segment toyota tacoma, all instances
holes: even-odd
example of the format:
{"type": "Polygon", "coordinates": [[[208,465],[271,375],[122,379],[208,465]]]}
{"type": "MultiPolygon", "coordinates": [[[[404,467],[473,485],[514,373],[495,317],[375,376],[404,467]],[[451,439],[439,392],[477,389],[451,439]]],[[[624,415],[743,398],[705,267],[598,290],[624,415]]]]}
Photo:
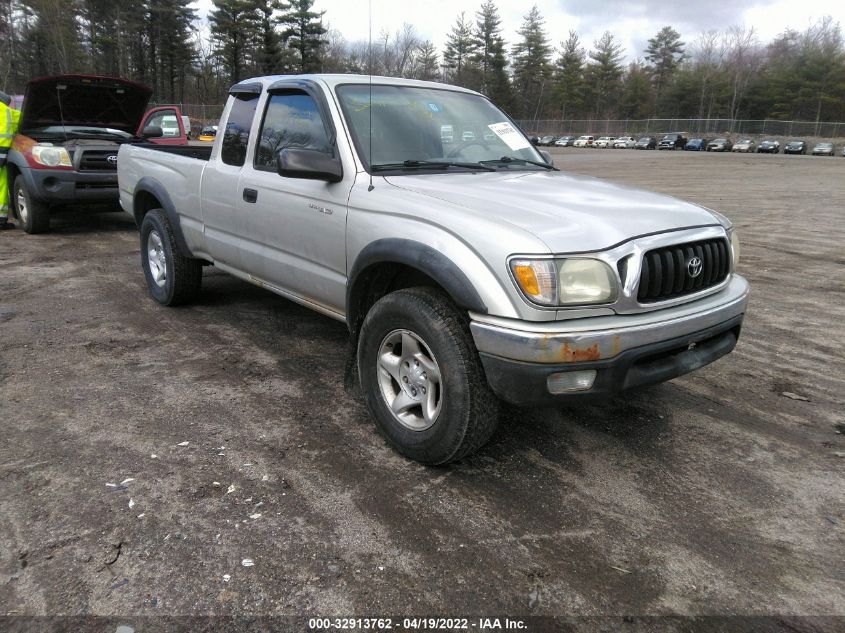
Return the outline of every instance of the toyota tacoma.
{"type": "Polygon", "coordinates": [[[740,246],[731,222],[717,213],[670,197],[558,171],[508,116],[482,95],[458,87],[412,80],[338,75],[266,76],[233,85],[209,156],[204,159],[170,153],[150,143],[125,143],[119,149],[118,174],[121,206],[140,226],[141,265],[151,297],[165,306],[187,303],[200,291],[203,265],[211,265],[347,324],[363,397],[378,428],[400,453],[425,464],[440,464],[463,458],[484,444],[495,430],[500,400],[517,405],[548,405],[594,399],[665,381],[702,367],[729,353],[736,345],[746,309],[748,284],[736,271],[740,246]],[[490,131],[444,145],[442,130],[447,127],[490,131]]]}

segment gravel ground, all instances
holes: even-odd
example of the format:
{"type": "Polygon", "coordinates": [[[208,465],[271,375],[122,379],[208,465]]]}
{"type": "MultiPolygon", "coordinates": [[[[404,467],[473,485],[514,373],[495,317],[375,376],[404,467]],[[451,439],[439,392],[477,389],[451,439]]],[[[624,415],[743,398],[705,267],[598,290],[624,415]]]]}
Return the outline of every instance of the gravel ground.
{"type": "MultiPolygon", "coordinates": [[[[201,301],[184,309],[160,308],[145,293],[136,229],[122,214],[65,214],[55,219],[49,235],[0,232],[0,361],[2,438],[0,445],[0,614],[13,615],[423,615],[821,615],[845,617],[845,238],[845,158],[828,158],[569,149],[554,152],[558,167],[672,194],[719,210],[733,219],[743,239],[740,272],[749,278],[754,295],[736,352],[698,372],[602,405],[540,410],[507,409],[493,442],[472,458],[447,468],[427,468],[401,459],[377,434],[359,398],[343,389],[345,326],[212,269],[206,270],[201,301]]],[[[843,619],[812,623],[813,630],[834,630],[843,619]]],[[[812,626],[798,619],[791,630],[812,626]]]]}

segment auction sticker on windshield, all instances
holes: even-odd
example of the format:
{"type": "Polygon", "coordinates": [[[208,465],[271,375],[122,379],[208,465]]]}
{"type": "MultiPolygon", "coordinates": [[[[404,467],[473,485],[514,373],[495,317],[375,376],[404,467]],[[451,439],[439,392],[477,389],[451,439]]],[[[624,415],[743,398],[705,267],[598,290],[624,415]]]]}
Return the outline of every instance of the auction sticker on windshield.
{"type": "Polygon", "coordinates": [[[530,147],[530,143],[510,122],[503,122],[488,125],[488,128],[498,136],[510,149],[514,151],[530,147]]]}

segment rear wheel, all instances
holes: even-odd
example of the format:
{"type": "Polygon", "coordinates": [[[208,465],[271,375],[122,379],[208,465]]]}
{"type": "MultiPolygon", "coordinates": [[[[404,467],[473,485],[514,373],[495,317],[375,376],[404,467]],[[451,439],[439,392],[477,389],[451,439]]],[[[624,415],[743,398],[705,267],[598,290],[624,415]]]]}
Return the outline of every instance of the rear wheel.
{"type": "Polygon", "coordinates": [[[189,302],[195,298],[200,289],[202,277],[202,265],[200,261],[189,256],[179,248],[174,231],[166,214],[162,209],[153,209],[146,214],[142,222],[140,234],[142,265],[150,294],[155,300],[164,305],[173,306],[189,302]]]}
{"type": "Polygon", "coordinates": [[[381,432],[396,450],[410,459],[429,465],[443,464],[460,459],[474,452],[489,440],[496,427],[498,415],[498,401],[489,388],[464,315],[456,307],[443,293],[435,289],[419,287],[393,292],[380,299],[369,311],[363,323],[357,351],[359,374],[365,401],[381,432]]]}
{"type": "Polygon", "coordinates": [[[49,230],[50,222],[49,206],[44,203],[33,198],[24,181],[23,177],[19,175],[14,179],[12,201],[15,215],[25,232],[32,234],[42,233],[49,230]]]}

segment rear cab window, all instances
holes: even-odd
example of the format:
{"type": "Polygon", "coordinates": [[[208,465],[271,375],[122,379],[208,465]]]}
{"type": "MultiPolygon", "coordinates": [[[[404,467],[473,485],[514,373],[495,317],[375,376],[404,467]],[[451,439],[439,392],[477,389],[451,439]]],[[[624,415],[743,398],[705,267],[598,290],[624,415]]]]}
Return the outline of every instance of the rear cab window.
{"type": "Polygon", "coordinates": [[[248,144],[258,101],[259,94],[247,93],[232,94],[233,101],[225,127],[221,149],[221,159],[223,163],[234,166],[243,166],[246,160],[248,144]]]}

